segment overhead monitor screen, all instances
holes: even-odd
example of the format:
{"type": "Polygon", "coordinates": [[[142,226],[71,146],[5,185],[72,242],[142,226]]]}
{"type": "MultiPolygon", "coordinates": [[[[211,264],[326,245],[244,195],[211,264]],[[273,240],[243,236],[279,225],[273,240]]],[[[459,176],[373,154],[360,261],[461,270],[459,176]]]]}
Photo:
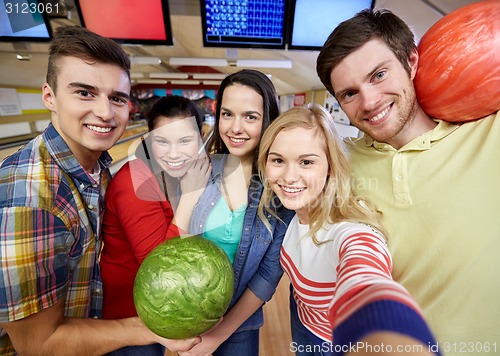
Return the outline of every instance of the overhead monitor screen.
{"type": "Polygon", "coordinates": [[[291,30],[291,39],[288,48],[293,49],[319,50],[335,27],[341,22],[350,18],[363,9],[372,9],[374,5],[375,0],[292,0],[291,9],[291,13],[292,21],[290,22],[291,30]]]}
{"type": "Polygon", "coordinates": [[[153,45],[157,44],[168,45],[173,45],[170,17],[168,4],[168,0],[75,0],[82,21],[82,25],[88,29],[105,37],[110,38],[122,43],[153,45]]]}
{"type": "Polygon", "coordinates": [[[14,42],[18,41],[35,42],[45,42],[50,40],[51,34],[49,23],[45,15],[49,10],[43,2],[34,0],[0,0],[0,41],[5,42],[14,42]]]}
{"type": "Polygon", "coordinates": [[[286,37],[286,22],[287,0],[201,0],[202,25],[204,46],[209,47],[254,48],[265,48],[284,49],[286,37]]]}

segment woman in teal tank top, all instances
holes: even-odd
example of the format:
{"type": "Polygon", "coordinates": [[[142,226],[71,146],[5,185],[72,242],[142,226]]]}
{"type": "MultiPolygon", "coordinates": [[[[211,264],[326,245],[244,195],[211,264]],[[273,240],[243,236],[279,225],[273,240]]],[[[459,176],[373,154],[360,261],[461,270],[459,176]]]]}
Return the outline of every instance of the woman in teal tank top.
{"type": "Polygon", "coordinates": [[[211,154],[212,174],[208,185],[193,212],[189,232],[202,235],[214,242],[224,249],[233,263],[235,283],[234,294],[228,311],[218,326],[202,335],[202,342],[191,350],[189,354],[238,355],[258,356],[259,346],[259,330],[263,322],[262,304],[271,298],[283,273],[279,261],[279,253],[286,227],[286,222],[290,220],[281,208],[275,209],[282,221],[273,218],[270,231],[257,216],[257,208],[262,190],[262,184],[257,173],[256,161],[260,140],[263,132],[279,114],[278,100],[273,84],[265,74],[254,70],[243,70],[226,77],[222,82],[217,95],[216,121],[212,138],[208,145],[211,154]]]}

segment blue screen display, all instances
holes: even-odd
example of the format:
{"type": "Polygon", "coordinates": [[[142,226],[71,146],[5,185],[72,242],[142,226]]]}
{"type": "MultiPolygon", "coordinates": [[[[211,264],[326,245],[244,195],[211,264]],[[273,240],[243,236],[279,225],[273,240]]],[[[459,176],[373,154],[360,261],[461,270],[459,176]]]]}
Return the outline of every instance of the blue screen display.
{"type": "Polygon", "coordinates": [[[289,48],[294,49],[306,49],[319,50],[335,27],[341,22],[350,18],[363,9],[372,9],[374,1],[370,0],[296,0],[292,2],[293,16],[291,38],[289,48]]]}
{"type": "Polygon", "coordinates": [[[50,41],[50,35],[48,22],[39,10],[44,9],[43,4],[39,7],[37,1],[31,0],[21,0],[11,1],[0,0],[0,41],[50,41]]]}
{"type": "Polygon", "coordinates": [[[271,48],[285,48],[285,28],[286,0],[205,0],[201,2],[202,22],[204,41],[204,45],[208,47],[239,47],[246,48],[250,47],[271,48]]]}

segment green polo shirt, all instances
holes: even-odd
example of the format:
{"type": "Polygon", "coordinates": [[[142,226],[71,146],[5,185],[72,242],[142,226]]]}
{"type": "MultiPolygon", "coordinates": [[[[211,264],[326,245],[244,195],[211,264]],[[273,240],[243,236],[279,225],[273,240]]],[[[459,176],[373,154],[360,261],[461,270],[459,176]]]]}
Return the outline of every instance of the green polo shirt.
{"type": "MultiPolygon", "coordinates": [[[[434,129],[416,138],[398,150],[387,144],[376,142],[368,136],[348,141],[353,169],[353,186],[356,193],[374,202],[383,214],[383,222],[390,235],[388,243],[394,262],[394,278],[405,286],[420,305],[440,343],[448,343],[448,350],[443,349],[445,354],[460,354],[459,343],[496,343],[497,351],[500,346],[500,280],[498,273],[500,266],[500,117],[498,113],[479,120],[458,125],[440,121],[434,129]]],[[[490,352],[495,351],[491,345],[490,352]]]]}

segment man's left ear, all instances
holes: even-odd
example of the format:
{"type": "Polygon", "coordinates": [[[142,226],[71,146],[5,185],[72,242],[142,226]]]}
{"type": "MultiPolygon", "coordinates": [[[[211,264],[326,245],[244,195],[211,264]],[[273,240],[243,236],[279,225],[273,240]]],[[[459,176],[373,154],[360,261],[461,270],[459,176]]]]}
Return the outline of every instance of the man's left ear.
{"type": "Polygon", "coordinates": [[[412,81],[415,77],[418,65],[419,57],[417,49],[414,49],[412,53],[410,55],[409,59],[410,75],[412,81]]]}
{"type": "Polygon", "coordinates": [[[55,94],[52,89],[49,85],[48,83],[44,83],[42,87],[42,101],[44,106],[50,111],[56,111],[55,96],[55,94]]]}

